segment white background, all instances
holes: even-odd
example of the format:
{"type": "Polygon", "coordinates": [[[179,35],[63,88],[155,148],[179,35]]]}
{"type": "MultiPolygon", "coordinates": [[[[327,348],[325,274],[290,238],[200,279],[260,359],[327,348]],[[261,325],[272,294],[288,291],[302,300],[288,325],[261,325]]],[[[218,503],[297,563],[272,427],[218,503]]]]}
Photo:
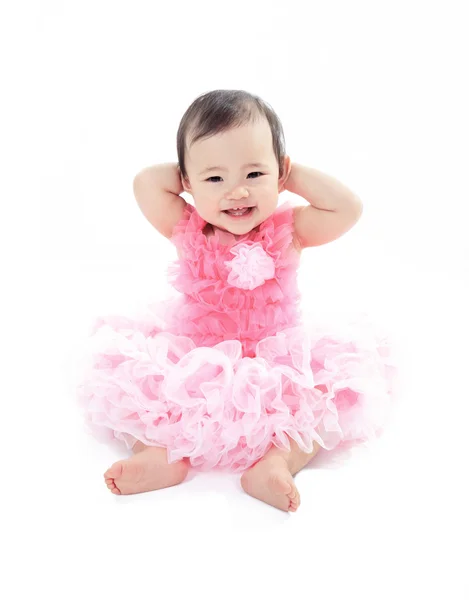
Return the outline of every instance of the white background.
{"type": "Polygon", "coordinates": [[[467,461],[468,377],[468,124],[467,59],[469,48],[463,2],[372,1],[280,2],[43,1],[14,3],[0,10],[0,44],[4,90],[1,97],[3,329],[3,534],[5,574],[1,583],[12,600],[34,594],[50,598],[284,598],[359,599],[469,598],[467,461]],[[191,475],[181,487],[118,498],[105,487],[101,474],[127,451],[105,447],[84,433],[73,395],[74,366],[95,315],[130,312],[167,292],[163,269],[175,256],[173,247],[146,222],[132,195],[132,178],[143,166],[176,160],[176,130],[185,110],[198,94],[217,88],[249,90],[271,103],[282,121],[291,160],[315,167],[343,181],[362,198],[365,209],[360,224],[337,242],[303,252],[299,281],[311,315],[338,309],[370,311],[402,341],[403,400],[390,429],[377,445],[331,464],[320,457],[295,478],[303,500],[297,514],[285,514],[244,495],[236,476],[214,473],[191,475]]]}

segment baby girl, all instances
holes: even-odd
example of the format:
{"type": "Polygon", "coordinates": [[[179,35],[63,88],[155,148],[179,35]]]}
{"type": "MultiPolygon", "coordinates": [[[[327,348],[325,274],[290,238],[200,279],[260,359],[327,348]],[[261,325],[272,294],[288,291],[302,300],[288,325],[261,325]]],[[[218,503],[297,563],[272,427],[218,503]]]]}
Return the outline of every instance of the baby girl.
{"type": "Polygon", "coordinates": [[[255,95],[240,90],[216,90],[197,97],[182,117],[177,134],[178,161],[145,168],[134,178],[134,194],[141,211],[152,226],[175,246],[178,259],[168,267],[169,281],[178,292],[177,301],[154,303],[140,320],[117,315],[99,318],[94,328],[93,363],[80,386],[80,400],[90,432],[102,441],[119,439],[132,453],[132,457],[115,462],[104,474],[105,483],[113,494],[132,494],[165,488],[183,482],[189,469],[226,468],[241,473],[241,488],[253,497],[284,511],[297,511],[301,498],[293,477],[322,449],[327,452],[346,442],[359,443],[380,433],[391,397],[394,371],[386,341],[357,324],[354,332],[302,326],[297,273],[302,250],[334,241],[355,226],[362,213],[362,202],[350,189],[326,174],[291,161],[286,154],[282,125],[272,107],[255,95]],[[286,190],[304,199],[301,205],[279,204],[279,194],[286,190]],[[180,194],[184,191],[194,199],[191,205],[180,194]]]}

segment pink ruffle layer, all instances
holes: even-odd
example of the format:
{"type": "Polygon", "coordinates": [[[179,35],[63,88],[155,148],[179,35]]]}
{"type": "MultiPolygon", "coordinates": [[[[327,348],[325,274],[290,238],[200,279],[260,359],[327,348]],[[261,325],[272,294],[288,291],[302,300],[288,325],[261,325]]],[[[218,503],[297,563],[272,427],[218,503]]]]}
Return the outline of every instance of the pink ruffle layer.
{"type": "Polygon", "coordinates": [[[368,440],[380,432],[385,422],[392,396],[395,371],[386,340],[378,338],[363,320],[335,332],[323,330],[308,334],[303,327],[293,327],[257,342],[255,357],[243,357],[241,343],[236,340],[223,341],[212,348],[195,346],[191,339],[166,332],[148,335],[149,330],[154,324],[117,317],[100,320],[100,326],[92,337],[94,361],[87,368],[79,388],[79,397],[90,433],[103,441],[119,439],[130,449],[136,441],[167,448],[170,463],[187,456],[192,466],[203,470],[217,467],[244,470],[259,460],[272,445],[289,449],[288,435],[306,452],[311,452],[314,440],[329,451],[344,442],[368,440]]]}

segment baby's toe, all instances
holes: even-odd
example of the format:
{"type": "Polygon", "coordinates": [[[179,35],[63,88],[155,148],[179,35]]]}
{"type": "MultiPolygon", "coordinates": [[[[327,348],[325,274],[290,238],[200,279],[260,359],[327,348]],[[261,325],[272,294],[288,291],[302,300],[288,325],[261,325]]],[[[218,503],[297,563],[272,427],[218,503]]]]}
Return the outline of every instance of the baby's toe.
{"type": "Polygon", "coordinates": [[[122,475],[123,465],[123,461],[119,461],[115,463],[104,473],[105,480],[110,478],[114,479],[119,477],[122,475]]]}
{"type": "Polygon", "coordinates": [[[295,487],[293,495],[287,495],[290,499],[290,505],[289,510],[294,511],[292,512],[296,511],[300,504],[300,496],[298,491],[295,487]]]}
{"type": "Polygon", "coordinates": [[[113,493],[117,494],[121,494],[121,492],[120,490],[114,482],[112,480],[106,483],[106,484],[109,490],[113,493]]]}
{"type": "Polygon", "coordinates": [[[122,476],[123,466],[123,461],[119,461],[115,463],[104,473],[104,477],[106,485],[111,492],[120,496],[121,492],[117,486],[115,482],[115,478],[122,476]]]}

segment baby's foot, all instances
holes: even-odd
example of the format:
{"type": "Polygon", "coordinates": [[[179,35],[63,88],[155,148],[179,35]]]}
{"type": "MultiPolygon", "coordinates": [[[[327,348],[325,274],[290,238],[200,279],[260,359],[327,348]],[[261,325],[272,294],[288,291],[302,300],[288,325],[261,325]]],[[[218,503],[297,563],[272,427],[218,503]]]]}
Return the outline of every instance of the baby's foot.
{"type": "Polygon", "coordinates": [[[180,483],[185,479],[189,467],[185,461],[180,461],[176,463],[168,464],[166,449],[158,447],[149,447],[137,453],[129,459],[121,460],[113,464],[104,474],[106,484],[112,493],[120,495],[140,493],[173,486],[180,483]]]}
{"type": "Polygon", "coordinates": [[[292,512],[296,511],[300,504],[300,496],[288,467],[286,459],[277,455],[264,458],[257,463],[251,468],[243,473],[241,480],[241,484],[244,490],[250,495],[279,509],[292,512]]]}

